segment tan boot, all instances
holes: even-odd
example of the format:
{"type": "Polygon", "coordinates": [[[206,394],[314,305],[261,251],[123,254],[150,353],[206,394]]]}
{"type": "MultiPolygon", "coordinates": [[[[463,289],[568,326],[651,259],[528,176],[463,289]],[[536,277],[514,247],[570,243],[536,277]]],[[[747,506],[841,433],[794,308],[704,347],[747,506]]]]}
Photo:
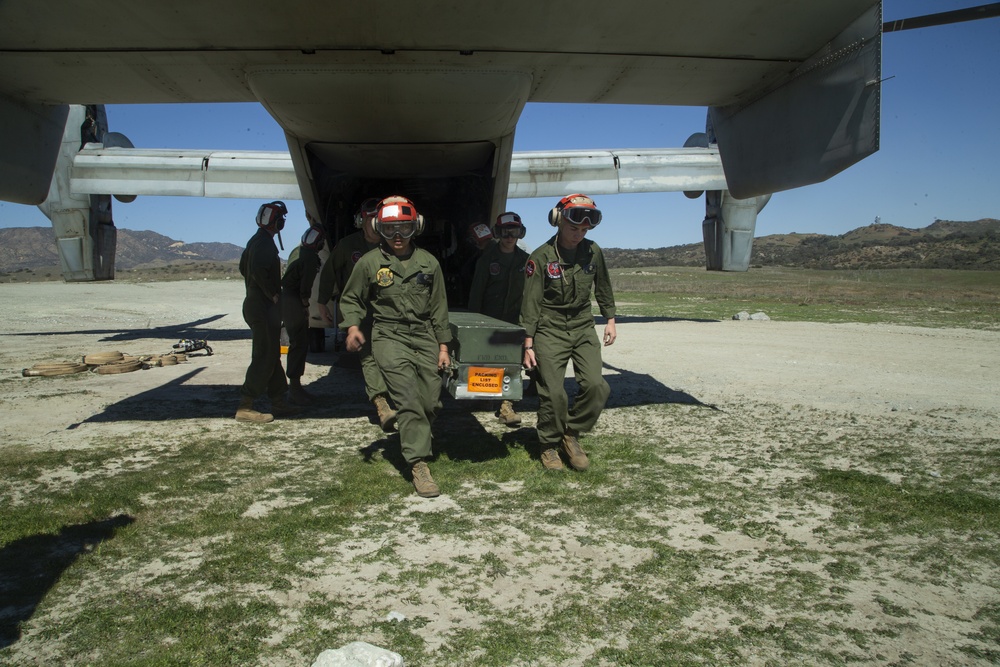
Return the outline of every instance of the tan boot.
{"type": "Polygon", "coordinates": [[[295,416],[302,413],[302,409],[298,407],[291,405],[284,400],[284,398],[271,398],[271,409],[274,416],[281,418],[295,416]]]}
{"type": "Polygon", "coordinates": [[[413,464],[411,471],[413,484],[417,494],[424,498],[436,497],[440,495],[440,490],[438,486],[434,481],[432,477],[427,463],[422,461],[413,464]]]}
{"type": "Polygon", "coordinates": [[[563,452],[568,456],[570,467],[578,471],[585,471],[589,466],[589,461],[587,456],[581,447],[576,437],[566,432],[563,437],[561,445],[563,452]]]}
{"type": "Polygon", "coordinates": [[[381,394],[374,397],[372,401],[376,408],[381,429],[387,433],[392,432],[396,427],[396,411],[391,409],[384,395],[381,394]]]}
{"type": "Polygon", "coordinates": [[[564,466],[558,451],[554,448],[550,448],[542,451],[540,457],[543,467],[547,470],[563,470],[564,466]]]}
{"type": "Polygon", "coordinates": [[[243,397],[237,410],[234,418],[238,421],[256,423],[269,423],[274,421],[273,414],[263,413],[259,412],[253,409],[253,399],[243,397]]]}
{"type": "Polygon", "coordinates": [[[512,402],[508,400],[503,400],[498,413],[498,420],[508,426],[519,426],[521,423],[521,416],[516,413],[512,402]]]}

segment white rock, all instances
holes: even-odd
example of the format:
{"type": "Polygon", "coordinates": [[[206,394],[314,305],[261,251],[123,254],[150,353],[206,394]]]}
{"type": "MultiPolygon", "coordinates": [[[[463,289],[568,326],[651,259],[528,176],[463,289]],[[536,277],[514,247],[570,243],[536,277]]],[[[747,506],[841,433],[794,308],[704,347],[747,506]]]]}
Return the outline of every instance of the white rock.
{"type": "Polygon", "coordinates": [[[348,644],[338,649],[328,649],[323,651],[312,664],[312,667],[404,667],[404,662],[402,656],[394,652],[360,641],[348,644]]]}

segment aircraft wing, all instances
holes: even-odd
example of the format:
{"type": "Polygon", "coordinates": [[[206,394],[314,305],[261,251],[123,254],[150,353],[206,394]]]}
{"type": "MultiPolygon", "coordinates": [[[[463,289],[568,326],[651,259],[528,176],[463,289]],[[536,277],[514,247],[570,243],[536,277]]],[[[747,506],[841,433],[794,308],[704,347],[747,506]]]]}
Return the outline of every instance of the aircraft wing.
{"type": "Polygon", "coordinates": [[[6,0],[0,3],[0,118],[9,136],[0,146],[0,198],[35,205],[45,198],[69,104],[260,102],[285,131],[307,207],[319,210],[327,193],[313,193],[328,176],[307,171],[408,177],[414,174],[466,172],[487,162],[501,197],[510,137],[526,102],[709,106],[730,190],[740,198],[777,191],[827,178],[877,149],[881,30],[881,0],[813,0],[795,3],[770,0],[617,0],[505,0],[487,3],[434,0],[290,0],[280,3],[240,0],[188,4],[93,0],[85,5],[67,0],[6,0]]]}
{"type": "MultiPolygon", "coordinates": [[[[73,195],[89,194],[146,195],[269,199],[302,199],[290,154],[286,152],[172,150],[166,149],[106,148],[99,144],[89,144],[74,156],[70,170],[70,190],[73,195]]],[[[512,154],[507,198],[560,197],[569,192],[585,192],[597,195],[632,193],[726,190],[726,180],[717,148],[686,147],[686,148],[517,152],[512,154]]]]}
{"type": "MultiPolygon", "coordinates": [[[[717,146],[727,185],[706,207],[716,231],[706,232],[706,252],[722,259],[709,267],[746,267],[742,258],[729,263],[731,230],[725,225],[726,196],[747,201],[828,178],[878,149],[882,0],[700,0],[498,0],[492,3],[445,0],[285,0],[215,0],[198,4],[117,0],[4,0],[0,2],[0,123],[7,132],[0,146],[0,200],[59,208],[69,187],[55,166],[109,131],[102,104],[260,102],[285,132],[292,170],[306,209],[336,239],[352,228],[354,213],[362,200],[392,192],[411,196],[432,225],[424,242],[461,255],[463,228],[471,220],[491,220],[507,208],[507,196],[550,196],[576,190],[603,193],[687,188],[671,171],[670,158],[638,151],[513,157],[514,132],[525,104],[546,102],[701,106],[709,108],[706,146],[717,146]]],[[[56,236],[74,249],[63,274],[80,280],[113,278],[114,238],[109,196],[94,194],[85,217],[66,211],[56,236]]],[[[238,179],[211,166],[197,178],[205,192],[241,187],[238,179]]],[[[197,188],[190,182],[165,176],[158,187],[197,188]]],[[[241,166],[270,168],[264,156],[241,166]]]]}

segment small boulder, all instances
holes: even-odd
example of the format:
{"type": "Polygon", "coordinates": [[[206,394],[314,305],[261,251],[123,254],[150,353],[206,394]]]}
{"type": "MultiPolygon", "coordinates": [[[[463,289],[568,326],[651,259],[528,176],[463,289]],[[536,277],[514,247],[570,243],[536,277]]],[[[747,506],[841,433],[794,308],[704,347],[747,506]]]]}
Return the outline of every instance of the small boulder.
{"type": "Polygon", "coordinates": [[[312,667],[404,667],[404,662],[402,656],[396,653],[365,642],[356,641],[337,649],[328,649],[323,651],[312,664],[312,667]]]}

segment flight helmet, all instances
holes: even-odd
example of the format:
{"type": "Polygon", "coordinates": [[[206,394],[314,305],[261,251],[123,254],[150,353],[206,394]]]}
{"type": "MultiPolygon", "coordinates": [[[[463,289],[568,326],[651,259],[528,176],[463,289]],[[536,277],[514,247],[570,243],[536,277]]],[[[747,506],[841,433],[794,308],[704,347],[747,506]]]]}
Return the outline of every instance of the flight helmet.
{"type": "Polygon", "coordinates": [[[354,217],[354,226],[359,229],[363,227],[366,220],[373,220],[377,213],[380,201],[378,198],[366,198],[360,205],[354,217]]]}
{"type": "Polygon", "coordinates": [[[591,229],[601,224],[602,214],[596,207],[592,198],[583,194],[572,194],[562,198],[559,202],[549,213],[548,218],[550,225],[558,226],[560,217],[575,225],[588,224],[591,229]]]}
{"type": "Polygon", "coordinates": [[[519,215],[514,212],[504,212],[498,216],[491,232],[495,238],[499,239],[512,233],[516,233],[516,238],[521,239],[525,238],[526,229],[519,215]]]}
{"type": "Polygon", "coordinates": [[[256,221],[258,226],[272,232],[279,232],[284,228],[285,218],[288,212],[285,204],[281,201],[274,201],[261,205],[256,216],[256,221]]]}
{"type": "Polygon", "coordinates": [[[319,251],[323,246],[325,241],[325,234],[322,228],[318,227],[311,227],[302,235],[301,242],[301,246],[319,251]]]}
{"type": "Polygon", "coordinates": [[[380,236],[386,239],[391,239],[398,233],[403,239],[408,239],[422,232],[424,227],[424,218],[417,211],[413,203],[407,198],[400,196],[390,196],[380,201],[377,214],[373,221],[373,226],[380,236]]]}

